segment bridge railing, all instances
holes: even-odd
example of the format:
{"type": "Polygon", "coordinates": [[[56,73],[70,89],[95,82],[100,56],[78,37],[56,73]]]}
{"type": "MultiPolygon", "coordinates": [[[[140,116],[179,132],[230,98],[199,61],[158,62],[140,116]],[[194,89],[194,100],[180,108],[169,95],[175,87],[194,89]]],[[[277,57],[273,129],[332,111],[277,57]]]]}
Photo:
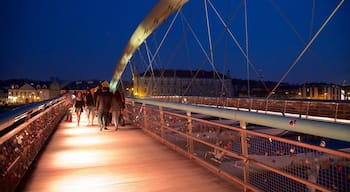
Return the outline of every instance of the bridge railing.
{"type": "MultiPolygon", "coordinates": [[[[219,115],[232,112],[226,110],[210,107],[189,105],[151,100],[127,99],[126,117],[152,136],[173,149],[192,159],[215,173],[243,186],[245,190],[260,191],[349,191],[350,187],[349,181],[350,171],[350,153],[340,150],[328,149],[325,145],[324,140],[317,140],[317,145],[307,144],[315,141],[316,136],[309,137],[303,134],[286,137],[278,136],[274,133],[279,132],[277,128],[264,128],[265,132],[250,130],[247,121],[239,119],[240,115],[234,113],[230,115],[219,115]]],[[[330,132],[338,130],[330,128],[330,132]]],[[[273,117],[266,114],[266,118],[273,117]]]]}
{"type": "Polygon", "coordinates": [[[228,107],[233,108],[239,110],[247,110],[253,112],[274,112],[278,113],[282,115],[295,115],[301,118],[311,119],[315,117],[320,117],[325,119],[325,120],[337,122],[342,122],[350,120],[350,101],[339,101],[317,100],[288,99],[268,99],[270,100],[255,98],[238,98],[216,97],[210,97],[188,96],[181,97],[177,96],[158,96],[153,98],[159,100],[175,102],[184,102],[188,103],[195,104],[211,105],[219,107],[228,107]]]}
{"type": "Polygon", "coordinates": [[[9,192],[14,191],[22,178],[40,151],[46,143],[47,140],[53,132],[64,115],[67,109],[67,106],[63,98],[55,98],[49,100],[24,106],[9,112],[1,114],[0,121],[2,134],[0,140],[0,191],[9,192]]]}

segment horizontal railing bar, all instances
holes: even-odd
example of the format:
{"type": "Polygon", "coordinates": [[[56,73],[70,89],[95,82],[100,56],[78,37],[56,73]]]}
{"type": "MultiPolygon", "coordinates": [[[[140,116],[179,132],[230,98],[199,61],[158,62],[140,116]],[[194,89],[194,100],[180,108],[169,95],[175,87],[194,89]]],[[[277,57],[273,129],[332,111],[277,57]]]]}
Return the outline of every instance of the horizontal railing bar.
{"type": "Polygon", "coordinates": [[[24,119],[29,118],[34,114],[46,109],[48,107],[63,99],[62,97],[57,97],[34,103],[28,104],[6,112],[0,114],[0,133],[1,137],[2,135],[11,130],[5,130],[8,128],[17,122],[18,122],[24,119]]]}
{"type": "MultiPolygon", "coordinates": [[[[265,138],[270,138],[273,140],[291,144],[297,145],[301,147],[310,148],[314,150],[320,151],[334,155],[339,156],[350,159],[350,153],[346,153],[348,152],[334,150],[318,146],[309,145],[309,144],[280,137],[254,131],[246,129],[236,128],[238,127],[218,123],[190,116],[191,117],[187,117],[192,119],[192,121],[196,121],[211,125],[220,127],[234,131],[240,132],[248,134],[265,138]]],[[[222,150],[224,150],[215,145],[208,142],[202,141],[194,137],[191,138],[214,148],[222,150]]],[[[188,118],[184,115],[183,115],[166,111],[164,111],[164,114],[168,114],[184,118],[188,118]]],[[[188,135],[176,130],[171,130],[181,135],[186,136],[188,135]]],[[[236,158],[243,159],[244,161],[244,157],[240,156],[232,156],[236,158]]],[[[232,152],[228,151],[226,152],[229,154],[232,152]]],[[[168,128],[170,127],[165,127],[168,128]]]]}
{"type": "Polygon", "coordinates": [[[275,128],[296,132],[313,135],[334,139],[339,140],[350,142],[350,125],[343,124],[330,122],[326,122],[304,119],[295,119],[288,117],[279,116],[271,114],[264,114],[233,110],[225,109],[220,108],[220,109],[210,107],[187,104],[168,102],[164,102],[146,99],[133,99],[137,102],[180,110],[203,114],[228,119],[242,121],[259,125],[275,128]],[[293,125],[289,125],[291,121],[293,121],[293,125]]]}

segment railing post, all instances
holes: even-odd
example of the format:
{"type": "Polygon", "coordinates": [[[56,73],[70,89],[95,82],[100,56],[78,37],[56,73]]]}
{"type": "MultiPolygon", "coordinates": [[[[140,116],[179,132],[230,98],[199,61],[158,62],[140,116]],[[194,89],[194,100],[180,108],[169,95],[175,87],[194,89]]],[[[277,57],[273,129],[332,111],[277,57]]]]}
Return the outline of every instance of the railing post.
{"type": "Polygon", "coordinates": [[[131,102],[132,112],[131,110],[132,114],[131,112],[132,116],[131,114],[129,117],[131,116],[132,118],[133,119],[128,119],[132,122],[136,122],[135,121],[137,115],[136,111],[135,102],[133,99],[131,102]]]}
{"type": "Polygon", "coordinates": [[[159,106],[159,112],[160,118],[160,122],[161,136],[163,138],[165,138],[164,125],[165,127],[164,122],[164,116],[162,115],[164,115],[163,111],[163,107],[161,106],[159,106]]]}
{"type": "Polygon", "coordinates": [[[268,99],[264,100],[266,101],[265,110],[265,115],[267,113],[269,105],[268,107],[268,104],[269,100],[268,99]]]}
{"type": "Polygon", "coordinates": [[[250,100],[250,104],[249,111],[250,113],[252,108],[253,99],[248,99],[250,100]]]}
{"type": "Polygon", "coordinates": [[[339,107],[339,103],[336,103],[336,108],[335,113],[334,122],[337,122],[337,116],[339,107]]]}
{"type": "Polygon", "coordinates": [[[237,110],[239,110],[240,98],[238,98],[237,101],[237,105],[236,106],[237,110]]]}
{"type": "Polygon", "coordinates": [[[187,143],[188,147],[187,149],[190,154],[194,153],[193,152],[193,141],[191,137],[190,136],[192,136],[192,125],[191,112],[187,111],[186,113],[187,117],[187,123],[188,135],[190,135],[187,138],[187,143]]]}
{"type": "Polygon", "coordinates": [[[310,101],[308,101],[307,104],[306,119],[308,119],[309,113],[310,101]]]}
{"type": "Polygon", "coordinates": [[[149,129],[147,116],[146,109],[146,104],[144,103],[142,103],[143,116],[144,124],[144,129],[149,129]]]}
{"type": "MultiPolygon", "coordinates": [[[[247,138],[246,132],[241,131],[241,140],[242,154],[244,157],[248,157],[248,153],[247,138]]],[[[248,173],[249,167],[248,163],[250,162],[246,161],[248,162],[243,163],[243,182],[245,183],[244,187],[244,191],[247,191],[246,184],[248,184],[248,180],[249,176],[248,173]]],[[[240,126],[242,129],[246,129],[247,123],[244,121],[240,121],[240,126]]]]}

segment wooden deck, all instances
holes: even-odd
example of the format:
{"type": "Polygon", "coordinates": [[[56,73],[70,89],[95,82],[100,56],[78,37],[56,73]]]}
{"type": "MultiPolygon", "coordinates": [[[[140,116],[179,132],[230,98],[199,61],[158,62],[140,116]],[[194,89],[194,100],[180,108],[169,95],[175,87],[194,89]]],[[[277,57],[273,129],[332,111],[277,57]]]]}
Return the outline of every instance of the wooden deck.
{"type": "Polygon", "coordinates": [[[49,143],[35,163],[19,187],[18,191],[36,192],[89,191],[108,192],[112,191],[133,192],[164,191],[174,191],[209,192],[242,191],[240,187],[228,182],[212,173],[194,162],[162,145],[151,137],[146,135],[141,129],[137,129],[130,126],[121,127],[118,131],[113,131],[111,126],[109,130],[100,132],[98,126],[87,126],[86,118],[83,113],[81,125],[78,127],[73,118],[73,122],[62,122],[52,137],[49,143]]]}

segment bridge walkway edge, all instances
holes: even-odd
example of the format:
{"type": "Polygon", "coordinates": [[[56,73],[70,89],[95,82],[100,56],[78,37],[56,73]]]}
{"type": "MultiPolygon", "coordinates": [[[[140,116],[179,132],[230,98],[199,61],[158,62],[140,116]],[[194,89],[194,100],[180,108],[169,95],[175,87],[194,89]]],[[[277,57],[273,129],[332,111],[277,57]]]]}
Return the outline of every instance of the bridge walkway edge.
{"type": "Polygon", "coordinates": [[[228,191],[242,191],[241,187],[223,179],[189,159],[161,144],[153,138],[149,136],[140,129],[136,128],[131,125],[120,127],[118,131],[114,131],[111,125],[108,130],[100,132],[96,122],[94,126],[87,126],[87,120],[83,113],[82,120],[79,127],[74,120],[77,118],[73,117],[73,122],[68,122],[62,121],[48,144],[35,162],[23,181],[18,187],[18,191],[36,192],[45,191],[57,192],[66,191],[126,191],[130,192],[151,191],[177,191],[206,192],[219,191],[223,192],[228,191]]]}

